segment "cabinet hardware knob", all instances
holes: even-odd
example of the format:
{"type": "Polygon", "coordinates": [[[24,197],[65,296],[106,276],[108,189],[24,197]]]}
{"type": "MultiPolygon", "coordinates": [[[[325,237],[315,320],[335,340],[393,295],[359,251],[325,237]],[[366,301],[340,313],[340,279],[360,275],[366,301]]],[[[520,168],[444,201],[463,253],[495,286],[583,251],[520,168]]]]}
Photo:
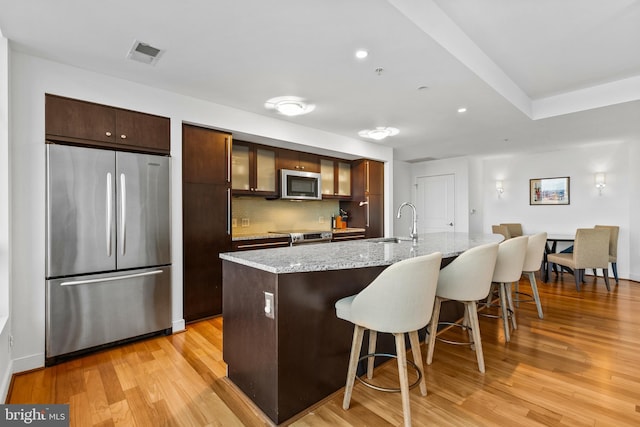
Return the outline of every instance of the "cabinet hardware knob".
{"type": "Polygon", "coordinates": [[[112,136],[112,133],[108,131],[104,133],[106,134],[105,135],[108,137],[112,136]]]}
{"type": "Polygon", "coordinates": [[[124,134],[123,134],[121,135],[120,136],[121,139],[125,139],[128,137],[124,134]]]}

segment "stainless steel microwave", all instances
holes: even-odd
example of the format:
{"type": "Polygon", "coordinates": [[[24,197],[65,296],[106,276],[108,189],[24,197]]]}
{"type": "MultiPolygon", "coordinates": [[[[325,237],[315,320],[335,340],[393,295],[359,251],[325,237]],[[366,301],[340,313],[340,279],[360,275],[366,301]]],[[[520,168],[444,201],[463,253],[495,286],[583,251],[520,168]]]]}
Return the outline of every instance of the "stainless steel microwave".
{"type": "Polygon", "coordinates": [[[280,197],[283,199],[302,200],[322,200],[321,183],[321,173],[307,172],[295,170],[281,169],[281,193],[280,197]]]}

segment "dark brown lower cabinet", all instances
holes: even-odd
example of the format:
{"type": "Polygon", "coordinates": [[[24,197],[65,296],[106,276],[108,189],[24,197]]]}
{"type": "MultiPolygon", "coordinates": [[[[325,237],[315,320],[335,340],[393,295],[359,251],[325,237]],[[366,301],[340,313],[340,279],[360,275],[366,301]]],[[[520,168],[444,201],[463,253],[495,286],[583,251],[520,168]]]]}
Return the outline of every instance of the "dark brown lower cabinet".
{"type": "Polygon", "coordinates": [[[218,253],[231,251],[231,239],[226,237],[226,231],[227,213],[218,209],[222,201],[226,201],[227,195],[227,187],[218,185],[185,183],[183,187],[183,246],[184,256],[183,303],[184,317],[187,322],[222,314],[222,263],[218,257],[218,253]]]}
{"type": "Polygon", "coordinates": [[[225,171],[228,163],[226,158],[230,150],[231,136],[225,133],[184,124],[183,131],[183,312],[185,321],[190,322],[213,316],[222,314],[222,262],[219,258],[219,253],[232,251],[231,236],[229,232],[230,186],[225,171]]]}

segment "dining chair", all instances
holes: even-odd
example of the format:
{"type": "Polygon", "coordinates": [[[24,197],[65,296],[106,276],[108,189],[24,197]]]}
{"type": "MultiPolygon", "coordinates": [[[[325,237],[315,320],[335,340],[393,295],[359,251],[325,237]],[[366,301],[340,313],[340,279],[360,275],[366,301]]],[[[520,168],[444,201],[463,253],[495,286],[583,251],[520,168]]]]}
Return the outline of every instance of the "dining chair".
{"type": "Polygon", "coordinates": [[[492,233],[495,234],[499,234],[503,235],[505,240],[510,239],[511,235],[507,226],[503,225],[492,225],[492,233]]]}
{"type": "Polygon", "coordinates": [[[556,253],[547,255],[547,268],[549,276],[554,264],[571,269],[574,275],[575,283],[577,291],[581,291],[581,283],[583,282],[585,269],[589,268],[592,269],[602,268],[605,282],[607,290],[610,291],[608,272],[609,256],[609,237],[610,233],[609,229],[603,228],[583,228],[577,230],[574,245],[573,253],[556,253]]]}
{"type": "MultiPolygon", "coordinates": [[[[336,314],[338,318],[354,323],[354,330],[343,403],[343,410],[349,408],[359,360],[366,358],[371,360],[376,356],[384,356],[375,352],[375,340],[379,332],[393,334],[395,338],[397,363],[399,372],[400,390],[373,387],[379,390],[401,392],[404,421],[404,426],[411,426],[410,402],[405,343],[405,334],[408,334],[413,358],[413,366],[417,369],[421,395],[426,396],[427,390],[418,334],[418,330],[426,326],[431,321],[442,255],[439,251],[432,254],[406,259],[391,265],[380,273],[369,285],[358,294],[338,300],[335,304],[336,314]],[[365,329],[370,331],[369,353],[361,358],[360,353],[365,329]]],[[[373,375],[373,362],[366,373],[369,380],[373,375]]],[[[369,383],[362,381],[366,386],[374,387],[369,383]]]]}
{"type": "Polygon", "coordinates": [[[519,292],[519,281],[515,281],[516,305],[520,302],[530,301],[534,301],[536,305],[539,319],[543,319],[543,312],[540,299],[535,276],[535,272],[540,270],[544,256],[547,237],[547,232],[542,232],[534,235],[530,235],[528,239],[528,244],[522,271],[522,273],[528,277],[532,291],[532,295],[519,292]],[[524,300],[520,299],[520,295],[524,295],[533,298],[528,300],[524,300]]]}
{"type": "MultiPolygon", "coordinates": [[[[617,246],[619,234],[619,226],[595,225],[595,228],[602,228],[610,230],[609,245],[609,261],[611,264],[612,270],[616,284],[620,283],[619,282],[617,268],[617,246]]],[[[595,268],[594,270],[594,276],[597,275],[595,268]]]]}
{"type": "Polygon", "coordinates": [[[439,315],[442,302],[450,300],[462,302],[465,308],[463,324],[455,323],[454,325],[460,326],[467,330],[469,337],[469,342],[455,342],[447,340],[441,341],[451,344],[468,344],[475,350],[479,371],[484,373],[485,369],[479,325],[476,301],[487,297],[491,284],[498,252],[498,243],[493,243],[476,247],[463,252],[453,261],[441,270],[438,280],[434,307],[429,329],[429,339],[426,362],[429,366],[432,362],[439,323],[439,315]]]}
{"type": "Polygon", "coordinates": [[[518,237],[523,235],[523,231],[522,226],[520,223],[502,223],[500,225],[502,226],[506,226],[509,232],[511,238],[512,237],[518,237]]]}

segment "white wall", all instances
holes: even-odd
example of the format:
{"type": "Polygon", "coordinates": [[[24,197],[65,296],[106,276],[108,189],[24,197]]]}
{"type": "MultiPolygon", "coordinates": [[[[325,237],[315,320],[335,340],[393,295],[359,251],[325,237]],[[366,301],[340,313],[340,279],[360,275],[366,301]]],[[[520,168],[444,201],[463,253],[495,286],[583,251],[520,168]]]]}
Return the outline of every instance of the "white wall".
{"type": "Polygon", "coordinates": [[[8,42],[0,33],[0,402],[4,402],[8,389],[12,369],[11,356],[11,349],[9,345],[9,337],[11,333],[11,324],[10,320],[11,308],[9,303],[10,299],[10,254],[11,230],[9,226],[10,174],[9,151],[9,53],[8,42]]]}
{"type": "Polygon", "coordinates": [[[412,220],[410,215],[403,215],[399,220],[396,216],[397,208],[404,202],[409,201],[415,203],[414,181],[412,181],[411,168],[411,164],[406,162],[395,160],[394,164],[393,189],[391,193],[385,193],[390,195],[392,205],[393,223],[393,228],[388,235],[397,236],[408,236],[412,227],[412,220]]]}
{"type": "MultiPolygon", "coordinates": [[[[453,158],[455,159],[439,160],[416,163],[411,165],[411,181],[414,188],[417,182],[417,178],[421,177],[454,174],[455,200],[455,209],[454,220],[456,232],[469,232],[469,192],[469,158],[453,158]]],[[[412,199],[415,204],[416,199],[416,195],[414,190],[412,199]]]]}
{"type": "Polygon", "coordinates": [[[574,233],[577,228],[592,227],[596,224],[617,225],[621,226],[618,247],[618,270],[621,277],[629,278],[630,270],[630,203],[633,198],[630,183],[630,145],[622,142],[587,146],[578,149],[564,150],[535,154],[490,158],[484,160],[484,175],[482,179],[484,188],[488,189],[484,207],[484,231],[491,231],[491,225],[503,222],[519,222],[523,224],[524,232],[529,234],[541,231],[563,234],[574,233]],[[529,205],[529,179],[570,176],[570,205],[529,205]],[[596,172],[606,172],[607,186],[600,196],[594,184],[594,176],[596,172]],[[499,199],[495,190],[496,179],[502,179],[504,187],[504,192],[499,199]]]}
{"type": "Polygon", "coordinates": [[[640,161],[640,136],[635,141],[589,145],[579,149],[563,150],[541,153],[504,156],[451,159],[414,164],[412,173],[414,181],[416,177],[449,173],[456,173],[456,218],[460,210],[476,211],[469,215],[469,231],[491,232],[491,225],[503,222],[521,222],[527,234],[543,231],[562,234],[575,232],[575,228],[592,227],[596,224],[617,225],[621,226],[618,247],[618,268],[620,277],[640,281],[640,266],[636,261],[640,253],[640,172],[636,166],[640,161]],[[559,176],[570,176],[570,204],[566,206],[529,206],[529,179],[559,176]],[[600,196],[594,184],[594,174],[602,171],[606,173],[607,185],[600,196]],[[498,178],[503,181],[504,192],[499,198],[495,189],[495,182],[498,178]],[[458,199],[459,195],[466,200],[462,202],[458,199]],[[463,189],[464,181],[469,186],[463,189]]]}
{"type": "MultiPolygon", "coordinates": [[[[12,89],[11,116],[11,189],[13,193],[10,201],[13,233],[12,248],[12,295],[11,300],[13,333],[15,340],[13,351],[14,371],[18,372],[42,366],[44,362],[45,295],[44,278],[45,241],[44,237],[45,195],[44,93],[50,93],[171,117],[172,163],[172,213],[173,305],[172,316],[175,330],[183,328],[182,307],[181,126],[182,121],[225,130],[242,132],[343,153],[356,157],[367,157],[387,162],[390,171],[385,178],[385,185],[390,188],[393,170],[390,166],[393,156],[390,148],[332,134],[283,121],[238,110],[45,60],[18,52],[12,52],[10,72],[12,89]]],[[[389,218],[390,204],[387,202],[385,214],[389,218]]]]}

